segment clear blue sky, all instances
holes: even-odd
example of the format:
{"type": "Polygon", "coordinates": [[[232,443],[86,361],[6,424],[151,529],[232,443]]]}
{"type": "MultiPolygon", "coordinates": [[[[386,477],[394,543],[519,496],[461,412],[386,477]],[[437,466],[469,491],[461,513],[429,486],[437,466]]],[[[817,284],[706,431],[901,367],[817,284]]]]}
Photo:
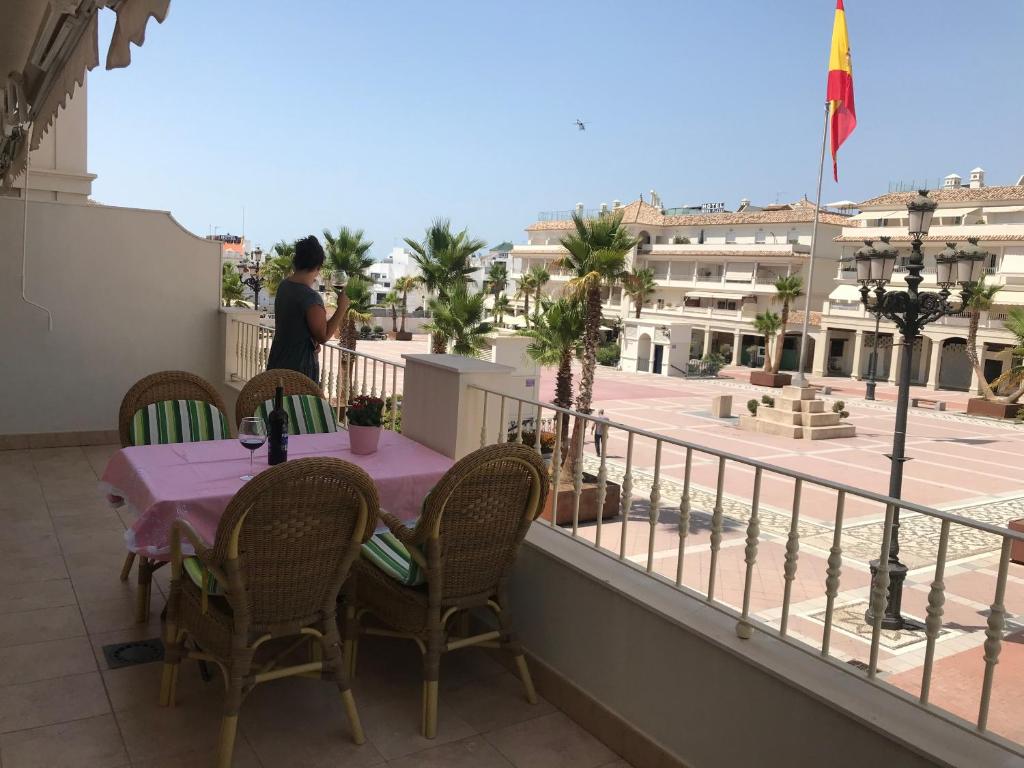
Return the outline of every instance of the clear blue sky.
{"type": "MultiPolygon", "coordinates": [[[[344,224],[365,229],[379,257],[406,235],[419,237],[432,217],[445,216],[490,243],[524,240],[523,228],[542,210],[629,200],[654,187],[666,206],[721,200],[733,209],[742,196],[763,203],[814,195],[833,0],[586,2],[460,2],[315,2],[174,0],[164,25],[151,25],[128,70],[95,71],[90,81],[90,169],[99,175],[93,196],[103,203],[167,209],[194,232],[240,232],[243,206],[247,236],[262,246],[344,224]],[[586,132],[576,131],[576,117],[591,121],[586,132]]],[[[886,191],[890,181],[939,177],[983,165],[991,185],[1013,183],[1024,171],[1024,105],[1018,80],[1024,3],[1004,0],[905,2],[846,0],[859,124],[840,154],[840,184],[827,175],[822,198],[862,200],[886,191]]],[[[108,13],[101,38],[112,30],[108,13]]]]}

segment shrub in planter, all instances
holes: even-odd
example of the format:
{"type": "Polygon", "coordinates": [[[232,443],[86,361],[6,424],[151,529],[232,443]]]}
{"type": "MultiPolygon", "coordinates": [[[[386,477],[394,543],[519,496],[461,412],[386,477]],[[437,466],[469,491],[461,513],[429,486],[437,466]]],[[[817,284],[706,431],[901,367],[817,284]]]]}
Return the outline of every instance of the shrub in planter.
{"type": "Polygon", "coordinates": [[[373,325],[373,333],[378,334],[380,334],[384,332],[384,330],[383,326],[379,325],[375,325],[374,327],[373,325]]]}
{"type": "Polygon", "coordinates": [[[609,366],[614,366],[618,365],[620,357],[620,350],[617,343],[612,343],[599,346],[597,350],[597,362],[602,365],[609,366]]]}
{"type": "Polygon", "coordinates": [[[845,401],[835,401],[832,406],[832,412],[839,414],[840,418],[845,418],[849,417],[849,412],[845,410],[845,401]]]}
{"type": "Polygon", "coordinates": [[[761,403],[768,407],[774,407],[775,401],[773,397],[766,394],[761,397],[761,403]]]}
{"type": "Polygon", "coordinates": [[[760,404],[757,399],[751,399],[747,401],[746,406],[748,410],[753,416],[757,415],[758,408],[760,404]]]}

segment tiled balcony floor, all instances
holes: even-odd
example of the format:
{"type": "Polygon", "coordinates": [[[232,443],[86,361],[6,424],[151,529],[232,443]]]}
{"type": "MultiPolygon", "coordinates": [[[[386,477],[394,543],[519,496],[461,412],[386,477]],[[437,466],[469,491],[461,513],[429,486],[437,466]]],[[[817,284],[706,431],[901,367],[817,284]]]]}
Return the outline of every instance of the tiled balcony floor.
{"type": "MultiPolygon", "coordinates": [[[[203,683],[194,664],[183,663],[177,708],[158,707],[160,663],[108,670],[101,648],[106,644],[160,636],[159,617],[168,571],[158,570],[153,598],[153,617],[147,625],[134,625],[135,575],[126,585],[117,579],[123,558],[123,521],[98,495],[95,483],[114,447],[0,452],[0,738],[0,765],[5,768],[147,768],[212,765],[223,691],[219,682],[203,683]]],[[[613,752],[546,701],[532,707],[524,701],[518,681],[481,650],[456,651],[443,660],[438,738],[429,742],[418,735],[420,696],[419,653],[412,643],[367,637],[360,644],[359,669],[353,688],[368,740],[362,747],[352,744],[335,685],[307,679],[280,680],[258,686],[242,706],[234,765],[247,767],[353,766],[520,768],[629,768],[613,752]]]]}

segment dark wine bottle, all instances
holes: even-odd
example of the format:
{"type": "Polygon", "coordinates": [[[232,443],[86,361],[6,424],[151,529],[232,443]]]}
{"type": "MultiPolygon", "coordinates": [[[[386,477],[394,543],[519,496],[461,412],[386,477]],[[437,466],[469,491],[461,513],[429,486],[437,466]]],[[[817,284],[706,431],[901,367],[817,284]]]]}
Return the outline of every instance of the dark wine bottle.
{"type": "Polygon", "coordinates": [[[283,404],[283,383],[279,381],[275,391],[274,408],[270,413],[268,419],[268,441],[269,445],[268,454],[268,465],[275,465],[287,461],[288,436],[289,432],[289,418],[283,404]]]}

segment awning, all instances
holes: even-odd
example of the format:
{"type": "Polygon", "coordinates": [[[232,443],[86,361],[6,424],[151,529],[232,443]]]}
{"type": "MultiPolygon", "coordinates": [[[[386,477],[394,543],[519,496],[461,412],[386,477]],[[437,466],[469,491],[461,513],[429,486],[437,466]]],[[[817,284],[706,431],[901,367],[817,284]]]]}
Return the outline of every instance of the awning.
{"type": "Polygon", "coordinates": [[[960,217],[965,216],[978,210],[978,206],[974,206],[972,207],[950,208],[938,208],[935,212],[935,217],[960,217]]]}
{"type": "Polygon", "coordinates": [[[849,302],[854,301],[861,302],[861,293],[858,286],[844,284],[836,286],[827,298],[831,301],[840,301],[849,302]]]}
{"type": "Polygon", "coordinates": [[[755,263],[729,262],[726,267],[726,272],[725,277],[726,281],[750,281],[753,277],[755,263]]]}
{"type": "Polygon", "coordinates": [[[688,298],[704,298],[723,299],[739,301],[744,299],[746,294],[740,293],[705,292],[700,291],[689,291],[684,295],[688,298]]]}
{"type": "Polygon", "coordinates": [[[905,209],[901,211],[869,211],[859,213],[850,217],[851,220],[870,220],[896,218],[907,218],[907,212],[905,209]]]}
{"type": "Polygon", "coordinates": [[[24,168],[29,148],[36,149],[58,113],[77,86],[84,83],[86,73],[99,64],[97,12],[100,7],[112,7],[117,19],[106,59],[106,69],[125,67],[130,63],[130,43],[142,45],[148,20],[151,16],[161,23],[167,16],[170,0],[66,0],[62,3],[44,2],[40,0],[4,0],[5,25],[0,28],[0,72],[6,73],[0,94],[0,188],[9,187],[24,168]],[[25,129],[30,123],[32,132],[30,137],[25,129]]]}
{"type": "Polygon", "coordinates": [[[1014,205],[1012,206],[987,206],[982,208],[982,213],[1017,213],[1024,212],[1024,205],[1014,205]]]}

